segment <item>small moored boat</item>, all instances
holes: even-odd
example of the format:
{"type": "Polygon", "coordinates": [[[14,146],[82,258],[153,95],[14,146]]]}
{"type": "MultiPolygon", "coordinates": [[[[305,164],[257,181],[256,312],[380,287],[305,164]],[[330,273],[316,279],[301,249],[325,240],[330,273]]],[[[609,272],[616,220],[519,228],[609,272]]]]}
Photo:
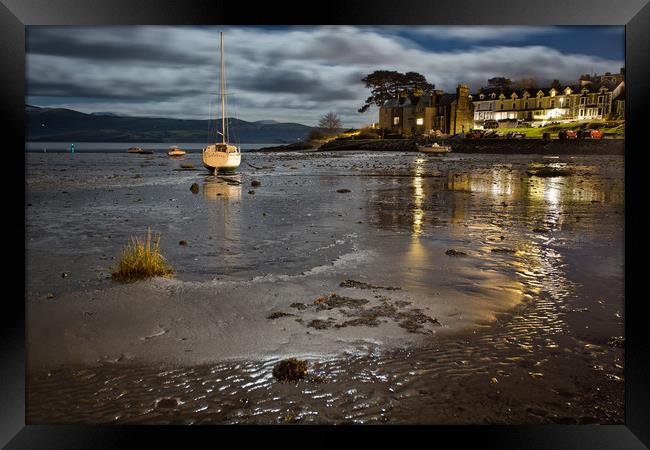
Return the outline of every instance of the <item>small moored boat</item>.
{"type": "Polygon", "coordinates": [[[420,152],[432,154],[443,154],[452,152],[451,146],[442,146],[437,143],[430,145],[418,145],[417,147],[420,152]]]}
{"type": "Polygon", "coordinates": [[[180,148],[176,146],[173,146],[168,149],[167,154],[170,156],[181,156],[186,154],[186,151],[181,149],[180,148]]]}
{"type": "Polygon", "coordinates": [[[241,160],[241,153],[240,148],[227,142],[227,135],[225,105],[225,75],[224,60],[223,33],[220,33],[220,54],[221,58],[220,83],[221,105],[221,133],[217,132],[221,137],[221,143],[215,143],[207,146],[203,149],[202,156],[203,165],[212,173],[234,171],[239,167],[241,160]]]}
{"type": "Polygon", "coordinates": [[[129,153],[142,153],[143,151],[143,149],[139,147],[131,147],[126,151],[129,153]]]}

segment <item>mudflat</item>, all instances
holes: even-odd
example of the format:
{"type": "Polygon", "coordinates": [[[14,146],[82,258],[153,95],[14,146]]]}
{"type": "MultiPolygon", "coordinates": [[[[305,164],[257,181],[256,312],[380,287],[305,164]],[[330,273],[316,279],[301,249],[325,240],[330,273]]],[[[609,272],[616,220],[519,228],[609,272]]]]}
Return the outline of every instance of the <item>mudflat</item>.
{"type": "Polygon", "coordinates": [[[28,386],[27,415],[29,423],[369,423],[623,423],[623,290],[624,160],[622,156],[452,155],[441,157],[390,152],[291,152],[245,154],[238,174],[214,178],[203,171],[179,171],[181,163],[201,167],[199,154],[188,154],[176,161],[161,154],[139,156],[111,153],[27,154],[26,234],[28,386]],[[161,234],[161,249],[176,274],[122,285],[109,275],[130,236],[143,236],[150,229],[161,234]],[[304,358],[319,382],[279,383],[272,378],[272,365],[286,357],[304,358]]]}

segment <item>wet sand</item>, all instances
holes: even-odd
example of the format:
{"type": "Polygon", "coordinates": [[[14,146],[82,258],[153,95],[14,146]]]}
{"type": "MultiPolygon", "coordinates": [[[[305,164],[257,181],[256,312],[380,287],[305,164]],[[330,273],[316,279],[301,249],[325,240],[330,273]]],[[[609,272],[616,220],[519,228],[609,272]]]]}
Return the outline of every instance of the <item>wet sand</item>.
{"type": "Polygon", "coordinates": [[[182,161],[162,155],[88,154],[27,154],[27,266],[28,422],[33,423],[97,422],[186,423],[382,422],[395,423],[623,423],[623,350],[612,337],[623,336],[623,262],[624,158],[607,156],[549,158],[540,156],[450,155],[442,158],[410,154],[338,152],[334,153],[249,154],[244,159],[259,169],[243,164],[237,176],[214,178],[199,171],[178,171],[183,161],[200,167],[200,155],[190,154],[182,161]],[[162,233],[161,248],[176,271],[176,275],[123,285],[110,281],[110,269],[129,236],[145,234],[147,227],[162,233]],[[285,385],[272,380],[271,365],[286,356],[302,356],[325,382],[285,385]],[[546,178],[527,174],[543,165],[571,171],[571,176],[546,178]],[[188,186],[199,182],[201,192],[192,195],[188,186]],[[446,255],[450,248],[466,255],[446,255]]]}

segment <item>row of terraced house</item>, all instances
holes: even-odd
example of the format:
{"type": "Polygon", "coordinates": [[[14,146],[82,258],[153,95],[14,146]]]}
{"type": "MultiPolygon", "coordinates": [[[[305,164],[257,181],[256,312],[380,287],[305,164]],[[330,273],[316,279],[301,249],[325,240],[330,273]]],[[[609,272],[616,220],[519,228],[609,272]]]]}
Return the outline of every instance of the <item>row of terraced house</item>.
{"type": "Polygon", "coordinates": [[[466,84],[459,84],[455,94],[446,94],[440,90],[417,96],[412,100],[405,97],[387,101],[379,110],[379,127],[391,134],[428,134],[438,131],[445,134],[455,134],[468,132],[471,128],[481,128],[489,121],[496,121],[507,127],[523,122],[534,124],[543,124],[556,121],[560,122],[601,119],[624,119],[625,99],[624,67],[618,74],[592,75],[582,75],[576,85],[562,85],[556,81],[548,87],[527,86],[523,87],[511,87],[509,80],[502,78],[495,78],[488,80],[488,86],[471,95],[466,84]]]}

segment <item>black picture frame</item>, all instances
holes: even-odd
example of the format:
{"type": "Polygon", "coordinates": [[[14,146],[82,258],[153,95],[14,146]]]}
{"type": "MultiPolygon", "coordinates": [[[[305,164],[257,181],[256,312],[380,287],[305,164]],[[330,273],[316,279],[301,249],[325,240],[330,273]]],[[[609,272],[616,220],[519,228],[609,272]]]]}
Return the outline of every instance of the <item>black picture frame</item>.
{"type": "MultiPolygon", "coordinates": [[[[431,443],[452,437],[455,446],[472,443],[488,448],[644,448],[650,445],[650,344],[644,332],[648,322],[643,313],[643,264],[634,264],[643,256],[643,220],[639,212],[645,201],[643,140],[650,96],[650,32],[650,6],[647,0],[629,0],[622,2],[607,0],[542,1],[536,0],[462,0],[431,2],[422,0],[403,2],[385,0],[291,4],[234,2],[155,0],[49,0],[2,0],[0,7],[1,53],[4,68],[1,72],[2,100],[6,169],[3,176],[5,199],[13,220],[6,223],[8,239],[17,244],[16,255],[26,252],[17,236],[25,236],[24,196],[12,195],[21,179],[24,187],[24,155],[18,148],[24,148],[25,62],[25,25],[266,24],[363,24],[534,25],[624,25],[626,29],[626,204],[625,227],[625,323],[626,331],[625,384],[626,400],[625,425],[615,426],[594,425],[427,427],[354,427],[365,439],[381,441],[396,431],[409,431],[411,439],[424,438],[431,443]]],[[[1,333],[2,360],[0,372],[0,443],[8,448],[121,448],[133,446],[135,437],[151,449],[159,442],[188,444],[188,438],[202,437],[213,439],[213,445],[221,445],[223,437],[214,433],[226,433],[247,440],[258,432],[270,430],[265,427],[190,427],[56,426],[25,426],[25,309],[20,290],[4,298],[1,333]]],[[[324,438],[332,442],[340,440],[351,429],[326,427],[324,438]]],[[[10,284],[25,278],[24,266],[17,265],[5,282],[10,284]]],[[[323,435],[323,427],[299,427],[302,433],[323,435]]],[[[271,427],[275,431],[286,431],[285,427],[271,427]]]]}

